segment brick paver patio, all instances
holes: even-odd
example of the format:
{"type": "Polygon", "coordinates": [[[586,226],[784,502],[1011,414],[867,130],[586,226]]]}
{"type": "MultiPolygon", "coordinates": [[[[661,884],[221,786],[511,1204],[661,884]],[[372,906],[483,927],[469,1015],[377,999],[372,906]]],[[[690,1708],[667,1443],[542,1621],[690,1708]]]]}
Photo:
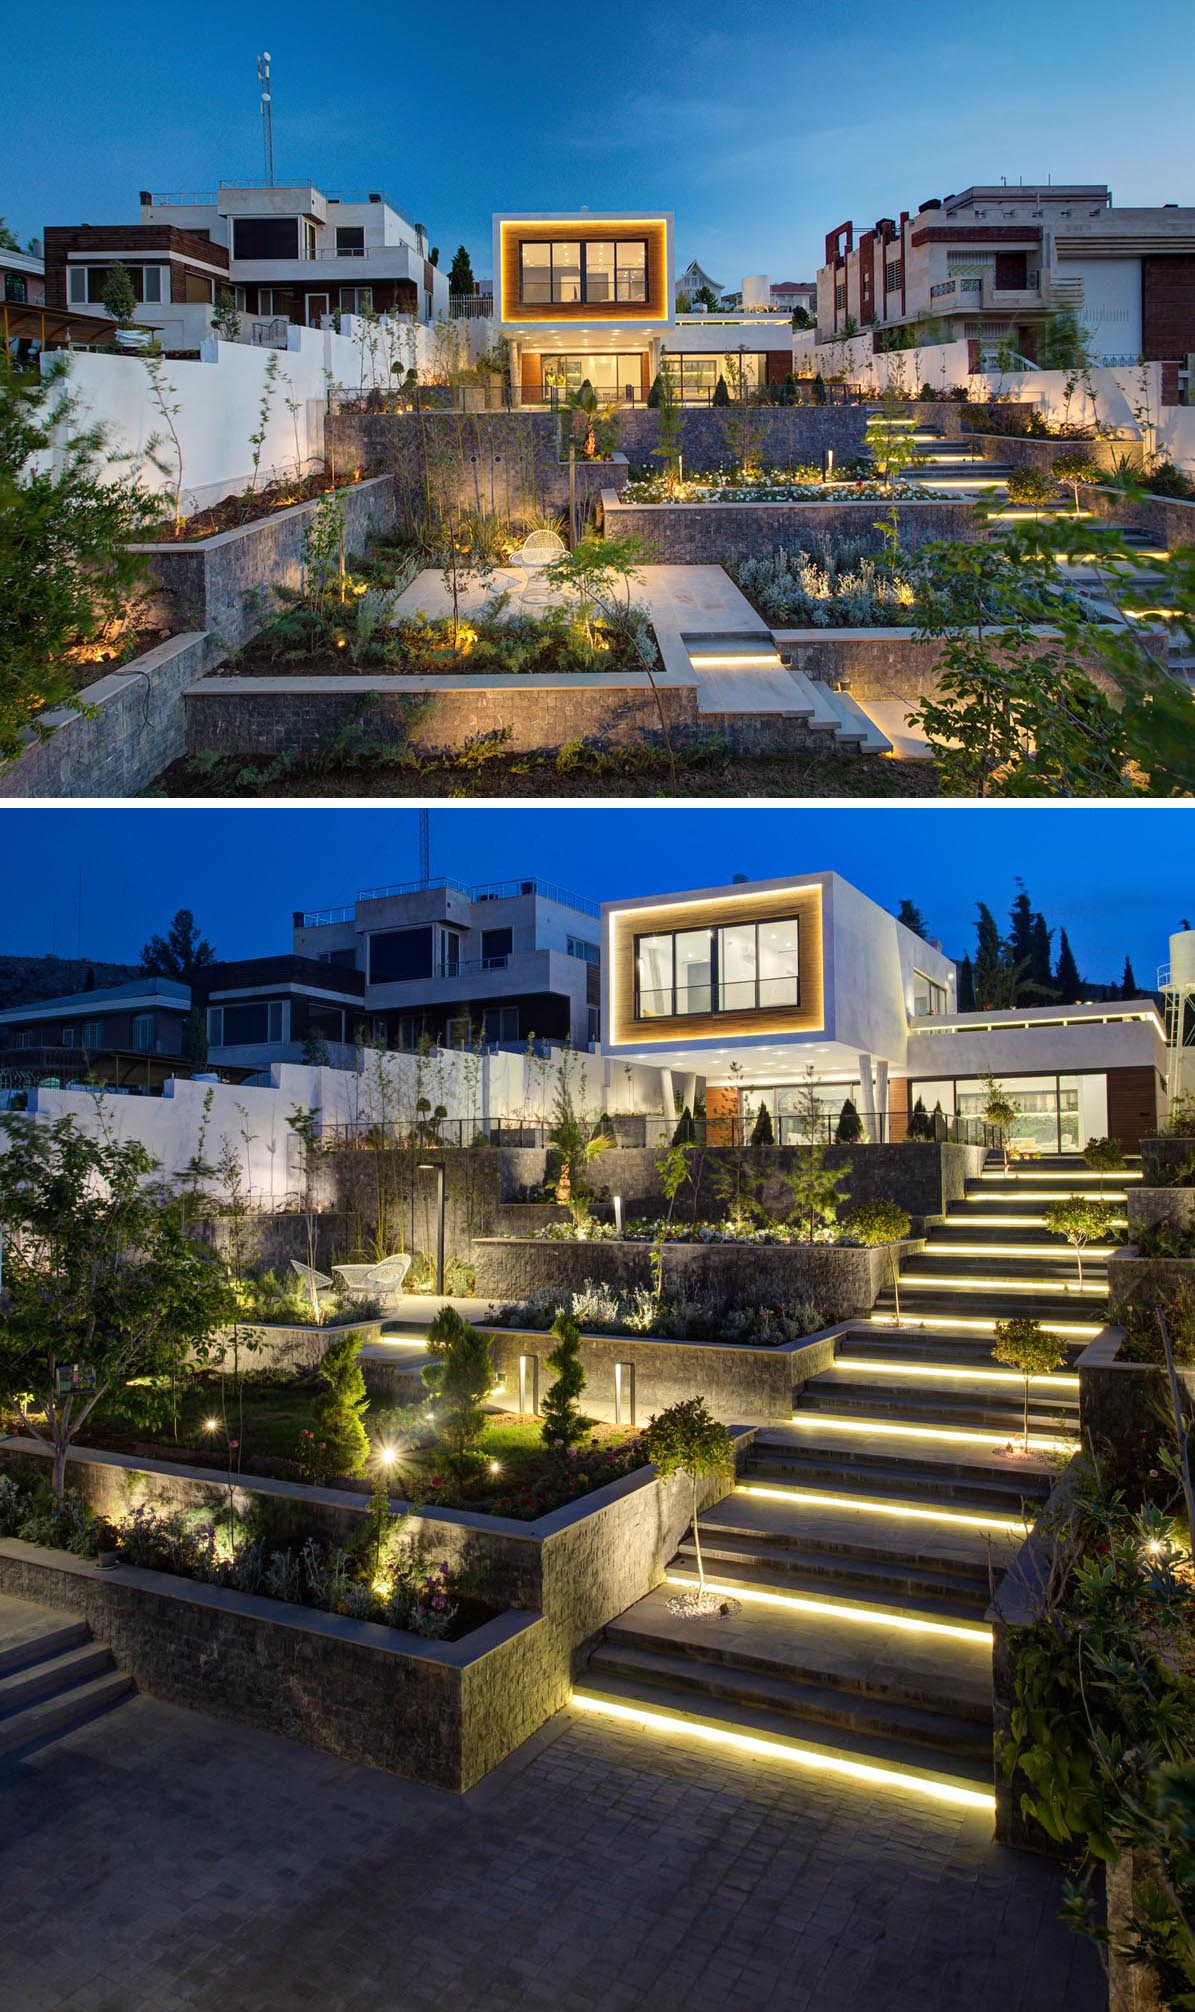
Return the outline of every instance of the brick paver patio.
{"type": "Polygon", "coordinates": [[[165,2012],[187,2005],[208,2012],[378,2012],[398,2008],[501,2012],[731,2011],[763,2007],[806,2012],[1099,2012],[1106,1999],[1095,1955],[1056,1922],[1060,1875],[1051,1863],[994,1846],[987,1819],[842,1784],[794,1777],[791,1769],[654,1741],[646,1732],[565,1713],[463,1801],[400,1781],[142,1697],[24,1760],[0,1762],[0,2012],[165,2012]]]}

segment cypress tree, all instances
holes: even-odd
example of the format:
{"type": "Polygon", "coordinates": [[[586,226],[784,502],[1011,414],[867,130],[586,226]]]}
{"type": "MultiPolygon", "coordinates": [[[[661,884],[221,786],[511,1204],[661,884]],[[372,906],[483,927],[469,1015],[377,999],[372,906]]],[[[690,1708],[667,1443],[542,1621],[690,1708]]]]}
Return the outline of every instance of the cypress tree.
{"type": "Polygon", "coordinates": [[[1040,992],[1051,987],[1051,948],[1052,932],[1047,927],[1044,917],[1038,912],[1033,918],[1030,945],[1030,958],[1029,977],[1040,992]]]}
{"type": "Polygon", "coordinates": [[[1004,946],[993,916],[985,904],[979,902],[976,928],[977,936],[977,948],[974,969],[974,990],[977,1003],[981,1009],[993,1005],[999,995],[1005,964],[1004,946]]]}
{"type": "Polygon", "coordinates": [[[1128,1000],[1141,996],[1137,984],[1130,957],[1126,955],[1121,986],[1121,999],[1128,1000]]]}
{"type": "Polygon", "coordinates": [[[1009,952],[1013,963],[1032,962],[1033,932],[1035,918],[1024,884],[1018,877],[1017,884],[1019,890],[1011,906],[1010,913],[1009,952]]]}
{"type": "Polygon", "coordinates": [[[756,1146],[771,1146],[774,1142],[774,1131],[770,1112],[766,1104],[761,1100],[751,1135],[751,1145],[756,1146]]]}
{"type": "Polygon", "coordinates": [[[902,898],[896,918],[899,923],[924,940],[928,940],[927,935],[927,926],[919,908],[909,898],[902,898]]]}
{"type": "Polygon", "coordinates": [[[1062,1005],[1078,1003],[1082,989],[1082,983],[1077,965],[1071,950],[1066,930],[1062,928],[1060,932],[1059,956],[1054,975],[1054,986],[1062,1005]]]}
{"type": "Polygon", "coordinates": [[[974,973],[971,958],[965,954],[958,967],[958,1009],[959,1013],[975,1011],[974,973]]]}
{"type": "Polygon", "coordinates": [[[562,1452],[580,1443],[590,1435],[594,1421],[580,1413],[577,1401],[584,1390],[587,1380],[581,1363],[579,1327],[569,1315],[559,1312],[550,1330],[558,1343],[547,1359],[548,1365],[557,1372],[556,1380],[546,1392],[541,1407],[543,1439],[546,1445],[562,1452]]]}

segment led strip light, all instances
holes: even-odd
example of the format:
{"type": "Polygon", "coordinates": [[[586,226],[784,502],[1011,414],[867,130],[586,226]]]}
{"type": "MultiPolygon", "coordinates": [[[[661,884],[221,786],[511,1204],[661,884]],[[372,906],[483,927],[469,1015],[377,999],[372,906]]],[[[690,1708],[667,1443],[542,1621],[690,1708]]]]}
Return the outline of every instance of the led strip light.
{"type": "Polygon", "coordinates": [[[900,1503],[866,1497],[852,1497],[795,1487],[780,1487],[754,1483],[744,1483],[736,1485],[735,1494],[787,1502],[795,1502],[811,1507],[826,1507],[876,1515],[903,1521],[929,1522],[1026,1538],[1033,1524],[1026,1517],[1018,1521],[993,1515],[900,1503]]]}
{"type": "MultiPolygon", "coordinates": [[[[705,1587],[710,1593],[743,1602],[787,1608],[818,1616],[912,1633],[926,1633],[964,1640],[991,1649],[992,1630],[979,1623],[972,1624],[939,1622],[900,1610],[869,1609],[803,1595],[775,1593],[752,1587],[717,1582],[706,1576],[705,1587]]],[[[664,1583],[689,1590],[697,1584],[695,1577],[666,1573],[664,1583]]]]}
{"type": "Polygon", "coordinates": [[[994,1794],[946,1777],[909,1773],[824,1750],[803,1746],[794,1741],[774,1742],[701,1721],[681,1718],[669,1713],[574,1690],[571,1701],[578,1709],[676,1736],[685,1736],[713,1745],[798,1766],[810,1771],[832,1774],[870,1785],[898,1788],[941,1803],[993,1813],[995,1805],[994,1794]]]}
{"type": "MultiPolygon", "coordinates": [[[[992,1440],[998,1435],[991,1429],[910,1425],[854,1418],[820,1412],[796,1413],[790,1418],[794,1428],[805,1431],[849,1433],[857,1436],[920,1440],[987,1448],[993,1451],[992,1440]]],[[[1029,1452],[1054,1453],[1069,1453],[1074,1451],[1078,1439],[1051,1438],[1030,1433],[1028,1443],[1029,1452]]]]}

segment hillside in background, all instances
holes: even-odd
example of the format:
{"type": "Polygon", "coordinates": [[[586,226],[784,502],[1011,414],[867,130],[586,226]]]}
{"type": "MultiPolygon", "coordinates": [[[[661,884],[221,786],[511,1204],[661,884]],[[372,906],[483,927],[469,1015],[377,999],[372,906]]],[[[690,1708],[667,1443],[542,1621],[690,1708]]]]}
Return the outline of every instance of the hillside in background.
{"type": "Polygon", "coordinates": [[[0,1010],[86,989],[102,989],[124,983],[140,974],[138,965],[59,957],[52,955],[21,955],[0,953],[0,1010]]]}

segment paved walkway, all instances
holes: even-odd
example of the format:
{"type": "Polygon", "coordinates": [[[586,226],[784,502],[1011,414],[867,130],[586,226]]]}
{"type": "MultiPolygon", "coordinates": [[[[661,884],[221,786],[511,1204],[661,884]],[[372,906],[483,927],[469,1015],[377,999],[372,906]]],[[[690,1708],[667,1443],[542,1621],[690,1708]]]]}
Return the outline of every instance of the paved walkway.
{"type": "Polygon", "coordinates": [[[995,1847],[984,1819],[790,1773],[566,1713],[461,1801],[141,1697],[23,1761],[0,1764],[1,2012],[292,2012],[307,2005],[321,2012],[639,2012],[918,2012],[1101,2012],[1106,2002],[1094,1954],[1056,1922],[1061,1877],[1049,1862],[995,1847]]]}
{"type": "MultiPolygon", "coordinates": [[[[656,631],[761,631],[762,620],[720,565],[647,564],[635,571],[632,598],[647,608],[656,631]]],[[[519,567],[502,567],[486,582],[464,575],[459,598],[462,616],[478,615],[487,601],[501,592],[509,592],[508,616],[522,613],[529,576],[519,567]]],[[[418,574],[397,599],[396,614],[409,619],[420,612],[431,618],[452,614],[451,594],[439,569],[427,569],[418,574]]],[[[536,579],[525,612],[542,615],[545,606],[572,599],[551,588],[541,577],[536,579]]]]}

